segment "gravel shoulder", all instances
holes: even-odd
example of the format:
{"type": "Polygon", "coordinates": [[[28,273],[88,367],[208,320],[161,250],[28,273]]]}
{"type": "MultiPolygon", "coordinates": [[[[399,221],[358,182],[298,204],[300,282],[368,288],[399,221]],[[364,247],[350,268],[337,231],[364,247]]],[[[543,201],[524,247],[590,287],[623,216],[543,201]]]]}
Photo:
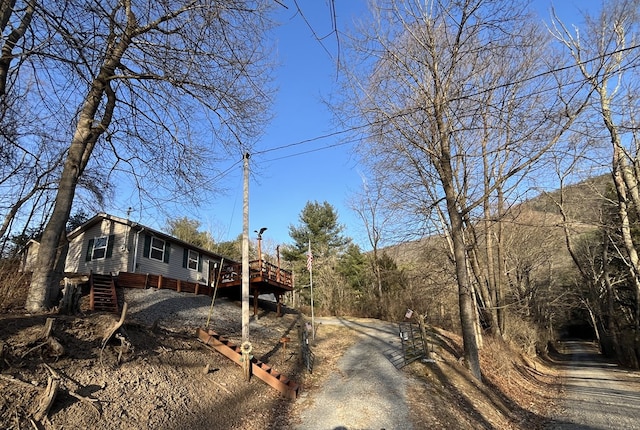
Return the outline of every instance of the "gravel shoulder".
{"type": "Polygon", "coordinates": [[[382,353],[392,348],[401,348],[396,324],[370,319],[342,318],[321,318],[315,321],[319,324],[319,334],[323,331],[323,325],[342,326],[358,336],[354,345],[347,349],[337,363],[337,371],[327,378],[320,390],[301,400],[308,405],[300,415],[301,422],[294,428],[302,430],[341,429],[412,429],[409,409],[407,405],[407,387],[410,381],[406,374],[396,369],[382,353]]]}
{"type": "Polygon", "coordinates": [[[625,370],[603,358],[594,343],[573,341],[561,343],[561,352],[571,360],[560,363],[563,372],[564,388],[564,397],[560,409],[547,428],[555,430],[592,429],[640,429],[640,373],[625,370]]]}

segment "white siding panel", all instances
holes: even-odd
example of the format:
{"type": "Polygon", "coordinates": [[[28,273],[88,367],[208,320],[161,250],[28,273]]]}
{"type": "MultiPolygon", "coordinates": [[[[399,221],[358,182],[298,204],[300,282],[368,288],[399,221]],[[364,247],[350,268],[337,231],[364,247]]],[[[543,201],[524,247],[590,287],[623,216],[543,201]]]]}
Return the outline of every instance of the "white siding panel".
{"type": "Polygon", "coordinates": [[[172,241],[170,245],[170,252],[169,263],[165,263],[161,261],[144,256],[144,246],[146,234],[144,232],[139,235],[137,250],[137,256],[136,273],[146,273],[160,275],[185,281],[206,283],[208,266],[210,259],[214,265],[216,261],[206,256],[202,255],[202,271],[193,270],[183,267],[183,259],[185,247],[172,241]]]}
{"type": "Polygon", "coordinates": [[[170,263],[168,264],[161,261],[144,256],[144,247],[146,234],[143,231],[139,236],[137,258],[137,266],[136,273],[145,273],[165,276],[170,277],[170,272],[169,265],[174,258],[175,260],[175,253],[174,246],[171,246],[170,253],[170,263]]]}
{"type": "Polygon", "coordinates": [[[66,271],[81,273],[87,273],[92,270],[95,273],[104,274],[115,273],[128,270],[129,253],[129,248],[127,244],[129,232],[129,226],[110,220],[102,220],[102,222],[97,224],[75,237],[69,247],[69,251],[66,262],[66,271]],[[114,235],[113,240],[113,247],[111,257],[86,261],[86,256],[90,240],[98,237],[114,235]]]}

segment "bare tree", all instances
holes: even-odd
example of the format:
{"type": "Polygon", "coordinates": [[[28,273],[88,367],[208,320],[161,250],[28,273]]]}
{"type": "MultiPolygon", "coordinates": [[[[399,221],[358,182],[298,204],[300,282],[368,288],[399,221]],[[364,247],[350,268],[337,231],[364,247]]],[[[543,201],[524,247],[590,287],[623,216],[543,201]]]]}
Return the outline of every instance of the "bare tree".
{"type": "Polygon", "coordinates": [[[585,31],[581,32],[577,25],[570,29],[554,15],[553,33],[569,52],[586,85],[591,88],[593,97],[592,126],[597,131],[589,136],[594,139],[607,139],[611,145],[611,171],[617,196],[617,208],[624,253],[620,255],[627,264],[635,290],[635,341],[636,359],[640,361],[640,259],[637,247],[632,236],[633,219],[640,211],[640,193],[638,189],[640,177],[640,164],[636,113],[639,99],[640,83],[635,65],[638,57],[638,46],[634,45],[639,35],[639,11],[640,3],[636,0],[616,0],[608,3],[596,16],[585,15],[585,31]]]}
{"type": "Polygon", "coordinates": [[[99,189],[128,176],[142,193],[169,201],[197,195],[203,190],[205,168],[219,156],[246,151],[259,131],[269,99],[267,68],[270,63],[263,36],[270,26],[265,14],[272,3],[267,1],[247,3],[239,0],[147,1],[139,2],[125,1],[51,0],[38,8],[38,19],[32,22],[33,38],[47,37],[49,49],[29,59],[40,80],[33,92],[58,107],[59,128],[69,130],[63,166],[57,180],[54,206],[43,233],[26,307],[33,311],[49,306],[57,284],[56,259],[64,259],[64,228],[70,213],[78,187],[88,175],[97,180],[99,189]]]}
{"type": "Polygon", "coordinates": [[[529,171],[559,139],[582,106],[564,98],[557,81],[546,73],[552,66],[546,62],[550,57],[541,29],[534,24],[523,3],[516,1],[404,1],[382,0],[373,3],[374,22],[363,26],[360,36],[353,39],[351,50],[353,68],[346,73],[352,98],[346,102],[352,115],[363,117],[371,126],[372,137],[363,151],[375,172],[389,180],[384,184],[397,208],[402,208],[414,224],[439,222],[449,240],[458,288],[459,305],[466,364],[477,379],[481,379],[475,302],[478,286],[472,273],[470,250],[475,246],[471,228],[489,209],[494,210],[497,200],[521,189],[529,171]]]}
{"type": "Polygon", "coordinates": [[[0,96],[4,96],[7,92],[7,83],[12,61],[19,55],[14,50],[19,43],[23,40],[34,14],[36,4],[35,0],[27,0],[18,10],[16,7],[17,0],[3,1],[0,5],[0,31],[2,35],[2,45],[0,49],[0,96]]]}
{"type": "Polygon", "coordinates": [[[383,295],[383,287],[382,270],[380,266],[381,250],[385,236],[385,230],[393,218],[393,213],[388,213],[384,202],[383,189],[380,182],[376,181],[371,182],[363,177],[363,190],[351,203],[352,208],[357,214],[362,221],[366,231],[368,242],[371,247],[371,255],[370,262],[376,285],[374,291],[378,299],[378,308],[381,304],[380,301],[383,295]]]}
{"type": "Polygon", "coordinates": [[[46,138],[41,122],[38,108],[29,104],[29,80],[20,83],[19,74],[20,68],[44,46],[36,47],[29,31],[36,9],[36,2],[32,0],[11,0],[3,2],[0,6],[0,202],[0,247],[3,253],[7,245],[11,243],[11,235],[23,237],[29,232],[33,233],[42,229],[41,215],[51,207],[50,191],[55,185],[55,177],[61,165],[63,151],[59,150],[54,139],[46,138]]]}

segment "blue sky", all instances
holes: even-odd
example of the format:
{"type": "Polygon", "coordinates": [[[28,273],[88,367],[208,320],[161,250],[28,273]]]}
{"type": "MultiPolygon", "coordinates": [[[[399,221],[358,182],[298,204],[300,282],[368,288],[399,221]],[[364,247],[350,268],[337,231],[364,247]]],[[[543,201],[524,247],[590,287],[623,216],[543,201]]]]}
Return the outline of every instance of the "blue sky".
{"type": "MultiPolygon", "coordinates": [[[[340,136],[313,140],[336,131],[332,126],[332,114],[322,101],[322,97],[329,95],[336,80],[336,65],[325,49],[335,56],[336,42],[334,35],[327,38],[321,44],[316,40],[309,27],[291,4],[289,10],[282,8],[277,15],[281,25],[275,32],[279,66],[276,81],[278,92],[273,108],[275,117],[255,148],[257,152],[302,142],[289,148],[256,155],[250,159],[251,177],[250,185],[249,216],[251,237],[256,235],[252,232],[262,227],[268,228],[263,237],[268,246],[291,242],[288,231],[289,225],[298,225],[300,213],[308,201],[330,202],[337,211],[340,223],[345,225],[345,234],[360,243],[364,242],[358,219],[347,206],[348,195],[360,187],[361,179],[351,145],[343,145],[322,149],[339,143],[340,136]]],[[[221,240],[231,240],[242,232],[242,169],[239,165],[234,173],[227,176],[225,183],[230,187],[228,195],[213,202],[211,222],[215,236],[227,234],[221,240]]],[[[332,31],[331,11],[325,1],[299,1],[310,25],[318,36],[325,36],[332,31]]],[[[338,25],[342,28],[352,22],[354,16],[366,10],[365,1],[345,1],[337,0],[338,25]]],[[[205,217],[206,211],[199,211],[205,217]]]]}
{"type": "MultiPolygon", "coordinates": [[[[340,143],[340,136],[317,139],[337,131],[333,126],[332,114],[322,101],[322,97],[330,95],[336,81],[336,67],[333,59],[325,49],[335,56],[336,38],[330,35],[321,43],[316,40],[309,26],[321,37],[331,33],[332,21],[328,0],[297,0],[310,25],[296,13],[292,0],[281,0],[290,7],[278,11],[278,19],[282,25],[275,32],[279,67],[274,80],[278,90],[273,109],[274,118],[255,147],[258,152],[289,145],[289,148],[256,155],[250,159],[251,171],[249,213],[251,238],[256,239],[253,231],[263,227],[269,228],[263,235],[266,251],[272,251],[277,244],[292,243],[288,231],[290,225],[298,225],[300,212],[308,201],[329,202],[338,212],[339,222],[345,226],[344,233],[364,248],[368,249],[365,231],[360,220],[349,207],[348,202],[353,193],[361,188],[361,170],[354,156],[352,144],[333,146],[340,143]]],[[[227,191],[223,194],[218,194],[199,210],[184,215],[201,220],[203,229],[208,229],[216,240],[232,240],[242,232],[242,166],[238,165],[225,175],[222,185],[227,191]]],[[[335,0],[338,29],[343,32],[350,27],[354,19],[366,13],[366,0],[335,0]]],[[[599,0],[558,0],[554,3],[558,13],[568,23],[577,18],[577,8],[581,9],[599,7],[599,0]]],[[[533,4],[542,16],[546,18],[551,2],[544,0],[536,0],[533,4]]],[[[165,221],[160,219],[147,225],[157,228],[163,228],[165,221]]],[[[239,160],[230,160],[230,166],[239,160]]]]}

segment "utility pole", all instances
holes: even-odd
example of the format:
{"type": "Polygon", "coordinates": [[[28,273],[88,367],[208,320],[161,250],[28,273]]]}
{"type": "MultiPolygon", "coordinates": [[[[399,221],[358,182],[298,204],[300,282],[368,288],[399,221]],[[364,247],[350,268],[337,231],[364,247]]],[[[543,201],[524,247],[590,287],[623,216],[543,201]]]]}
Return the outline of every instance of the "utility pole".
{"type": "Polygon", "coordinates": [[[243,155],[243,167],[244,171],[243,188],[243,222],[242,245],[242,335],[241,354],[242,368],[245,381],[250,381],[251,373],[252,346],[249,339],[249,320],[250,316],[249,309],[249,291],[250,287],[249,268],[249,152],[243,155]]]}

